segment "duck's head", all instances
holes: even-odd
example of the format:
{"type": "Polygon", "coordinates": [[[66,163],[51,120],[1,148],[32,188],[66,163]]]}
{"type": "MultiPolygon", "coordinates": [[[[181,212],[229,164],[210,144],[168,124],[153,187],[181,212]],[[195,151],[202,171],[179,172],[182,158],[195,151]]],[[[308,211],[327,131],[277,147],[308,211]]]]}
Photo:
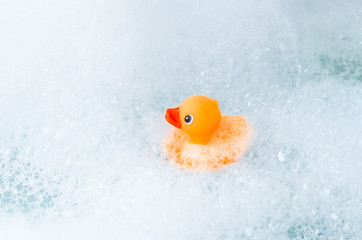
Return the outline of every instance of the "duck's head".
{"type": "Polygon", "coordinates": [[[165,118],[169,123],[178,128],[179,128],[189,134],[193,143],[198,144],[207,144],[215,130],[216,130],[221,120],[221,115],[220,110],[218,106],[218,101],[205,96],[197,95],[187,98],[178,108],[173,108],[167,109],[165,118]]]}

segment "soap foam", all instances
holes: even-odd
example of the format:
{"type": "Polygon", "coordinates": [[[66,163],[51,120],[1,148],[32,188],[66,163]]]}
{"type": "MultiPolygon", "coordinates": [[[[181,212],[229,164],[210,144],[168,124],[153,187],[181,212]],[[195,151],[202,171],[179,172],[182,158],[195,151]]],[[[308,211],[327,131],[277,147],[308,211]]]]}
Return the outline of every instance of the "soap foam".
{"type": "Polygon", "coordinates": [[[3,238],[25,239],[182,239],[362,239],[361,179],[362,167],[362,128],[361,43],[361,3],[332,0],[327,3],[308,0],[298,1],[203,1],[88,1],[6,0],[0,2],[0,175],[0,231],[3,238]],[[167,161],[162,143],[173,128],[164,120],[165,108],[175,107],[187,97],[195,93],[207,95],[218,100],[223,114],[244,116],[253,127],[253,141],[243,159],[220,171],[196,173],[185,172],[167,161]]]}

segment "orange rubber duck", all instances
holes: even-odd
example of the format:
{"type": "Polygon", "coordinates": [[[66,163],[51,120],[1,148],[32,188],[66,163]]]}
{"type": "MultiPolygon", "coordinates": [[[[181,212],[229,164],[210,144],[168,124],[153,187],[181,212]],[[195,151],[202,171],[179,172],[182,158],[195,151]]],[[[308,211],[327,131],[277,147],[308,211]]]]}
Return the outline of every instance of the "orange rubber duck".
{"type": "Polygon", "coordinates": [[[246,152],[251,131],[245,118],[238,116],[231,116],[221,115],[217,100],[205,96],[195,95],[186,99],[179,107],[167,109],[165,117],[168,122],[176,127],[170,135],[165,140],[164,144],[168,158],[172,160],[182,168],[196,170],[216,170],[235,162],[246,152]]]}

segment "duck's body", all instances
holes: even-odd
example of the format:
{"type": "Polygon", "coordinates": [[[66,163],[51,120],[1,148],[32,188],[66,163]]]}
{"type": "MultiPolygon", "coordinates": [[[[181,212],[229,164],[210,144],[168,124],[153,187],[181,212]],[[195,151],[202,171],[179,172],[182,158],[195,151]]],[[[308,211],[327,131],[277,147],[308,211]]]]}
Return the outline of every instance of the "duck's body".
{"type": "Polygon", "coordinates": [[[184,169],[205,170],[215,170],[235,162],[246,152],[248,143],[250,136],[250,129],[246,120],[240,116],[221,116],[217,101],[203,96],[192,96],[184,101],[179,108],[168,109],[166,115],[166,120],[179,129],[174,129],[172,133],[165,140],[165,148],[168,157],[184,169]]]}
{"type": "Polygon", "coordinates": [[[178,129],[174,129],[171,135],[168,136],[165,140],[165,147],[168,157],[181,167],[185,169],[206,170],[216,170],[235,162],[245,153],[250,135],[250,130],[246,121],[243,117],[237,116],[222,116],[220,124],[208,143],[204,145],[196,144],[192,143],[190,136],[185,132],[178,129]]]}

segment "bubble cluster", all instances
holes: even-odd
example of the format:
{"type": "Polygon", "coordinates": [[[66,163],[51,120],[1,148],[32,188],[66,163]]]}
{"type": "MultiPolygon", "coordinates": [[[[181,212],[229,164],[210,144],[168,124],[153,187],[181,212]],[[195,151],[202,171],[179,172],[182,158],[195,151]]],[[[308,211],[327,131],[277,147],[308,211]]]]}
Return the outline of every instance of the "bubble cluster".
{"type": "Polygon", "coordinates": [[[34,216],[39,216],[44,214],[43,210],[51,208],[56,211],[54,203],[60,193],[57,189],[57,185],[61,182],[48,176],[44,176],[42,169],[34,166],[34,164],[19,157],[19,148],[7,148],[1,149],[0,156],[0,212],[9,214],[10,213],[17,213],[19,212],[33,215],[34,216]]]}
{"type": "Polygon", "coordinates": [[[327,55],[322,55],[320,58],[320,63],[322,71],[324,70],[327,73],[323,74],[329,76],[337,77],[344,80],[353,80],[362,81],[362,63],[361,58],[355,58],[351,57],[345,58],[338,57],[340,58],[334,58],[330,57],[327,55]]]}

